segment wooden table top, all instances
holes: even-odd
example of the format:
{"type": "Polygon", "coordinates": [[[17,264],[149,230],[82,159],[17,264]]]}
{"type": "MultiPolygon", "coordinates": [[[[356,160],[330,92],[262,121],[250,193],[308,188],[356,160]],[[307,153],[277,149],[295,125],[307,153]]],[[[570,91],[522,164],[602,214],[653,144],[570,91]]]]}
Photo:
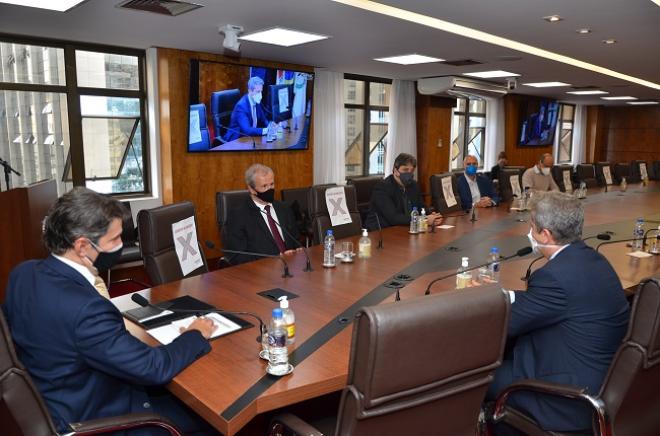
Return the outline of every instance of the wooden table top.
{"type": "MultiPolygon", "coordinates": [[[[300,252],[287,257],[293,277],[282,278],[282,266],[278,259],[265,259],[162,285],[145,291],[153,303],[188,294],[225,310],[252,311],[267,322],[276,303],[256,294],[267,289],[281,288],[299,295],[290,304],[296,315],[296,343],[288,350],[295,369],[292,374],[279,378],[265,374],[266,362],[258,358],[260,345],[256,340],[258,328],[246,329],[212,341],[212,351],[187,368],[167,387],[225,435],[235,434],[257,414],[343,389],[347,378],[353,316],[360,307],[393,301],[395,289],[385,286],[394,280],[406,285],[401,290],[401,299],[422,295],[429,281],[459,268],[461,256],[471,256],[471,265],[483,263],[491,246],[498,246],[503,256],[529,245],[526,235],[529,229],[528,213],[509,211],[507,205],[479,210],[477,222],[471,222],[468,216],[446,218],[444,223],[455,227],[426,234],[410,235],[405,227],[383,229],[384,249],[377,250],[378,232],[371,232],[372,254],[371,259],[357,259],[351,264],[338,263],[335,269],[321,267],[322,246],[309,248],[314,272],[303,272],[306,257],[300,252]],[[410,275],[410,282],[394,277],[400,274],[410,275]]],[[[614,232],[613,240],[631,238],[635,217],[660,220],[660,184],[652,184],[646,188],[630,188],[623,196],[616,192],[592,194],[584,201],[586,214],[584,237],[607,231],[614,232]]],[[[660,263],[659,256],[643,259],[631,258],[624,253],[631,250],[622,243],[601,247],[626,287],[632,287],[643,278],[656,274],[660,263]]],[[[501,281],[503,288],[524,289],[525,284],[520,280],[534,255],[502,263],[501,281]]],[[[134,335],[150,344],[157,344],[143,329],[127,320],[126,325],[134,335]]],[[[450,278],[434,284],[433,293],[453,288],[455,281],[450,278]]],[[[125,307],[128,296],[113,299],[125,307]]],[[[349,238],[356,246],[359,236],[349,238]]]]}

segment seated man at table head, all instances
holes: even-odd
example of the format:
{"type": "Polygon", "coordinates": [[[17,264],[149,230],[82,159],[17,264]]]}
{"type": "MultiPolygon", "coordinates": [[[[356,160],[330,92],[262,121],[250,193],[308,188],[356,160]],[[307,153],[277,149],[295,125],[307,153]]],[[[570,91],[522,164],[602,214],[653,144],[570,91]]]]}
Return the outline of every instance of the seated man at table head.
{"type": "Polygon", "coordinates": [[[254,76],[249,79],[247,86],[249,91],[239,99],[232,112],[229,126],[226,132],[216,132],[216,135],[224,137],[225,141],[231,141],[246,136],[263,136],[267,134],[268,130],[272,123],[267,119],[266,110],[262,103],[262,94],[264,82],[260,77],[254,76]]]}
{"type": "Polygon", "coordinates": [[[498,180],[500,171],[502,169],[508,164],[508,159],[506,153],[503,151],[499,153],[497,163],[491,168],[490,175],[491,180],[498,180]]]}
{"type": "MultiPolygon", "coordinates": [[[[505,356],[501,367],[496,370],[494,380],[489,388],[487,398],[493,400],[506,386],[523,379],[532,379],[586,388],[590,394],[598,393],[613,357],[626,331],[629,319],[629,308],[619,278],[607,260],[581,240],[584,214],[580,200],[557,191],[535,195],[531,201],[530,227],[528,237],[534,251],[543,255],[547,260],[546,264],[531,274],[526,292],[510,292],[512,304],[508,332],[508,345],[512,345],[512,354],[505,356]]],[[[573,431],[591,428],[591,409],[583,402],[525,392],[512,394],[508,403],[534,418],[544,430],[573,431]]]]}
{"type": "MultiPolygon", "coordinates": [[[[370,207],[365,226],[370,230],[378,229],[377,213],[381,228],[399,225],[408,225],[410,221],[410,215],[413,207],[417,207],[418,211],[425,207],[417,184],[413,177],[417,162],[416,158],[410,154],[402,153],[395,158],[392,174],[380,181],[374,186],[370,200],[370,207]]],[[[442,218],[439,213],[427,214],[429,225],[439,224],[442,218]]]]}
{"type": "Polygon", "coordinates": [[[478,165],[478,161],[476,157],[472,155],[467,155],[463,161],[465,170],[464,175],[458,178],[458,189],[462,205],[464,209],[471,209],[473,206],[481,208],[495,206],[499,203],[499,198],[496,193],[493,184],[489,178],[482,174],[477,173],[478,165]]]}
{"type": "Polygon", "coordinates": [[[522,188],[529,188],[536,191],[559,191],[559,188],[552,176],[551,172],[554,162],[552,154],[548,153],[541,154],[541,156],[537,164],[525,171],[522,178],[522,188]]]}
{"type": "MultiPolygon", "coordinates": [[[[275,191],[275,176],[272,169],[262,164],[254,164],[245,171],[245,180],[250,196],[241,206],[229,211],[226,225],[223,231],[223,246],[228,249],[271,255],[288,254],[298,247],[297,239],[299,234],[294,215],[290,207],[283,203],[274,199],[275,191]]],[[[258,259],[261,257],[241,254],[226,254],[225,259],[231,264],[238,264],[258,259]]]]}
{"type": "Polygon", "coordinates": [[[59,432],[70,432],[69,423],[136,412],[155,412],[171,418],[176,424],[180,413],[189,414],[172,398],[159,396],[157,402],[145,390],[145,386],[166,384],[183,369],[210,350],[208,340],[214,328],[212,320],[198,319],[169,345],[156,347],[148,346],[127,331],[121,314],[109,300],[101,296],[94,287],[96,268],[111,267],[121,246],[123,208],[119,201],[84,188],[75,188],[57,200],[44,221],[43,241],[50,254],[46,259],[26,261],[10,273],[4,310],[19,359],[27,369],[44,399],[51,416],[59,432]]]}

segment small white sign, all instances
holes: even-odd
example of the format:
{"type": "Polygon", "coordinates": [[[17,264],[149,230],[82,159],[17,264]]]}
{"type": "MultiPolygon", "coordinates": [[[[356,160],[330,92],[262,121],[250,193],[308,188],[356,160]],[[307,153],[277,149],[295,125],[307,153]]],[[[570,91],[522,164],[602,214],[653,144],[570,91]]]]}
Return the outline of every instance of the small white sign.
{"type": "MultiPolygon", "coordinates": [[[[167,345],[176,339],[180,334],[180,328],[186,328],[198,317],[194,316],[190,316],[190,317],[172,322],[163,326],[147,330],[147,333],[164,345],[167,345]]],[[[241,327],[232,321],[216,313],[210,313],[204,316],[213,320],[215,328],[210,338],[214,338],[226,334],[233,331],[239,330],[241,327]]]]}
{"type": "Polygon", "coordinates": [[[453,192],[452,182],[452,178],[450,176],[442,178],[441,182],[442,184],[443,194],[447,207],[452,207],[457,204],[457,202],[453,192]]]}
{"type": "Polygon", "coordinates": [[[563,173],[563,180],[566,192],[571,193],[573,189],[572,188],[571,174],[570,170],[564,170],[563,173]]]}
{"type": "Polygon", "coordinates": [[[609,166],[604,166],[603,168],[603,172],[605,180],[607,185],[611,185],[612,183],[612,178],[609,166]]]}
{"type": "Polygon", "coordinates": [[[445,230],[450,229],[456,227],[452,225],[442,224],[444,225],[440,225],[436,226],[436,228],[445,230]]]}
{"type": "Polygon", "coordinates": [[[197,240],[196,228],[193,216],[172,224],[172,230],[175,249],[183,275],[186,276],[191,272],[203,266],[203,262],[199,247],[197,240]]]}
{"type": "Polygon", "coordinates": [[[646,165],[646,163],[642,162],[643,163],[639,163],[639,166],[641,178],[642,180],[647,179],[648,179],[648,175],[646,165]]]}
{"type": "Polygon", "coordinates": [[[340,187],[328,188],[325,193],[326,204],[331,222],[332,226],[334,226],[351,223],[352,221],[347,205],[345,191],[343,186],[338,186],[340,187]]]}
{"type": "Polygon", "coordinates": [[[278,93],[279,107],[279,112],[281,113],[285,112],[289,110],[289,99],[288,88],[284,87],[286,88],[283,88],[279,89],[278,93]]]}
{"type": "Polygon", "coordinates": [[[518,174],[510,176],[510,182],[512,190],[513,195],[519,199],[522,198],[522,193],[520,185],[519,176],[518,174]]]}
{"type": "Polygon", "coordinates": [[[190,110],[189,123],[189,144],[194,144],[202,141],[202,139],[200,127],[200,123],[199,112],[195,110],[190,110]]]}

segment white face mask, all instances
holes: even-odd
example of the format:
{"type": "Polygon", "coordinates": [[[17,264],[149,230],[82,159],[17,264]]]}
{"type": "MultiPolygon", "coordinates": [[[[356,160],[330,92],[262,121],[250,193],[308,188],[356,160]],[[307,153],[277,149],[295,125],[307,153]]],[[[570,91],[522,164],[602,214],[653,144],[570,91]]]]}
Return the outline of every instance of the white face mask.
{"type": "Polygon", "coordinates": [[[542,173],[546,176],[549,176],[550,174],[550,168],[544,167],[541,169],[542,173]]]}
{"type": "Polygon", "coordinates": [[[254,102],[254,103],[258,104],[261,102],[262,98],[262,93],[260,92],[252,95],[252,99],[254,102]]]}
{"type": "Polygon", "coordinates": [[[554,244],[542,244],[537,241],[532,235],[532,230],[531,227],[527,236],[530,242],[530,244],[534,253],[539,254],[540,252],[540,248],[550,247],[554,247],[558,245],[554,244]]]}

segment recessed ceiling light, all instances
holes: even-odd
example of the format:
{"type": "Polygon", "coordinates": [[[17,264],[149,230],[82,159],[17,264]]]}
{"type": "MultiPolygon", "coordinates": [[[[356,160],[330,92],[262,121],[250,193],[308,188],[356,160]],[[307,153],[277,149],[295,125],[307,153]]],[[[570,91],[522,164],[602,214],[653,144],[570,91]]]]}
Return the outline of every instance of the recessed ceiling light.
{"type": "Polygon", "coordinates": [[[480,78],[492,78],[515,77],[519,77],[520,74],[513,73],[505,71],[499,70],[495,70],[491,71],[476,72],[468,73],[463,73],[463,75],[468,76],[480,78]]]}
{"type": "Polygon", "coordinates": [[[527,83],[523,83],[523,85],[528,86],[540,88],[551,87],[557,87],[570,86],[572,85],[562,82],[558,82],[554,81],[556,82],[547,82],[527,83]]]}
{"type": "Polygon", "coordinates": [[[592,32],[592,30],[588,28],[580,28],[582,29],[578,29],[575,31],[579,34],[588,34],[592,32]]]}
{"type": "Polygon", "coordinates": [[[563,20],[564,19],[560,16],[555,14],[556,15],[552,15],[543,17],[543,19],[549,22],[553,23],[558,22],[563,20]]]}
{"type": "Polygon", "coordinates": [[[566,92],[567,94],[580,95],[601,95],[608,94],[610,93],[605,91],[599,90],[586,90],[582,91],[570,91],[566,92]]]}
{"type": "Polygon", "coordinates": [[[4,3],[9,4],[30,7],[39,8],[63,12],[67,11],[85,0],[52,0],[48,1],[36,0],[0,0],[0,3],[4,3]]]}
{"type": "Polygon", "coordinates": [[[441,62],[445,60],[443,59],[416,54],[410,54],[406,55],[396,56],[380,58],[376,58],[373,60],[384,62],[394,63],[404,65],[422,64],[425,63],[441,62]]]}
{"type": "Polygon", "coordinates": [[[627,104],[634,105],[655,105],[660,104],[658,101],[630,101],[632,102],[627,102],[627,104]]]}
{"type": "Polygon", "coordinates": [[[650,0],[653,2],[657,5],[660,6],[660,0],[650,0]]]}
{"type": "Polygon", "coordinates": [[[609,45],[616,44],[617,42],[617,40],[611,38],[609,39],[602,40],[603,43],[609,45]]]}
{"type": "Polygon", "coordinates": [[[628,96],[615,96],[611,97],[601,97],[601,99],[606,100],[637,100],[637,98],[636,97],[628,96]]]}
{"type": "Polygon", "coordinates": [[[288,47],[326,39],[328,39],[328,36],[293,30],[277,27],[241,36],[238,38],[240,39],[248,41],[281,46],[288,47]]]}

